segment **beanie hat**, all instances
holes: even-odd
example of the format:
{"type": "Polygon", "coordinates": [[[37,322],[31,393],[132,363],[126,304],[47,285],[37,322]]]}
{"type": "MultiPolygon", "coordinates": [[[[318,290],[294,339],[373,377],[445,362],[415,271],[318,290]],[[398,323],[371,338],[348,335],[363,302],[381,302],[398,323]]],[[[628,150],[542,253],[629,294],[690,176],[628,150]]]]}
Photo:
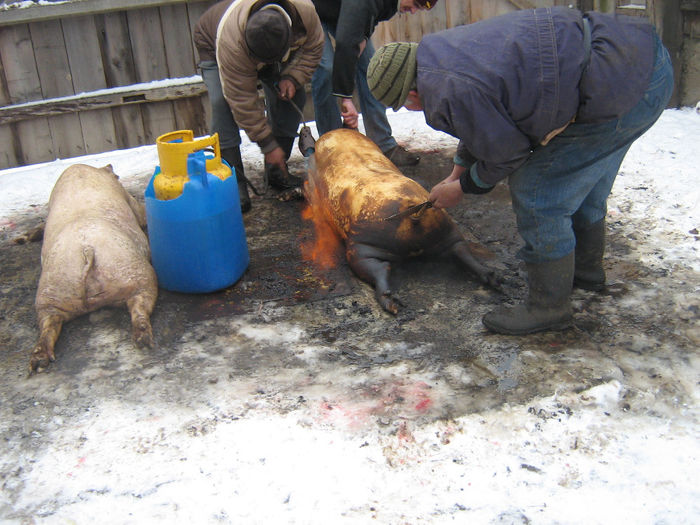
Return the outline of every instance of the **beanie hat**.
{"type": "Polygon", "coordinates": [[[277,4],[269,4],[249,16],[245,30],[245,41],[251,55],[258,60],[264,63],[271,63],[282,61],[291,44],[292,33],[291,28],[291,20],[288,14],[277,4]]]}
{"type": "Polygon", "coordinates": [[[398,42],[384,45],[376,52],[370,61],[367,72],[367,80],[370,89],[375,98],[386,106],[390,107],[396,111],[402,107],[411,89],[415,89],[415,82],[417,65],[416,61],[417,43],[398,42]]]}

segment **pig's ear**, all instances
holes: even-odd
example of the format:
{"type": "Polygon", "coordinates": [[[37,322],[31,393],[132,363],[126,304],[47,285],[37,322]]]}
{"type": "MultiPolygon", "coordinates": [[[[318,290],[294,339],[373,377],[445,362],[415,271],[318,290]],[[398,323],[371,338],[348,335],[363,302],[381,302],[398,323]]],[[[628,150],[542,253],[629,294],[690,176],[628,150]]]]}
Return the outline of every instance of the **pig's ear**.
{"type": "Polygon", "coordinates": [[[110,164],[107,165],[102,167],[101,169],[113,174],[114,175],[118,177],[114,172],[113,170],[113,166],[110,164]]]}

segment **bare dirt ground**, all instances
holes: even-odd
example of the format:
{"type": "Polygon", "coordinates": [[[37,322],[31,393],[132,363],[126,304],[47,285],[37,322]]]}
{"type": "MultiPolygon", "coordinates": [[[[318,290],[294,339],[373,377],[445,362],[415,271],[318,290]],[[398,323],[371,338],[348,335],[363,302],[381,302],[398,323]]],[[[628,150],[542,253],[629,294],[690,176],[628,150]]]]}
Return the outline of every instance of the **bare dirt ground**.
{"type": "MultiPolygon", "coordinates": [[[[303,202],[253,197],[253,210],[244,217],[252,264],[237,284],[222,293],[187,295],[161,291],[152,319],[157,348],[141,352],[132,346],[127,310],[101,310],[66,324],[57,345],[57,359],[46,373],[27,377],[29,354],[38,337],[33,301],[40,270],[40,242],[13,244],[13,237],[39,223],[45,212],[40,206],[17,216],[0,238],[0,302],[0,446],[4,450],[0,470],[0,519],[26,523],[59,515],[63,507],[101,496],[93,490],[68,497],[55,486],[36,487],[47,457],[63,449],[80,450],[88,439],[109,439],[106,422],[104,435],[98,438],[79,430],[90,413],[111,402],[134,407],[134,422],[172,412],[190,411],[167,432],[195,438],[253,413],[296,414],[300,426],[338,425],[378,439],[407,436],[427,425],[479,414],[507,405],[527,405],[531,400],[556,394],[577,393],[617,380],[622,388],[614,418],[635,415],[696,418],[698,325],[697,274],[689,270],[641,263],[637,255],[642,225],[610,220],[606,265],[612,291],[602,295],[579,291],[574,292],[575,326],[565,331],[516,337],[489,334],[481,324],[481,315],[504,301],[521,299],[526,292],[523,271],[514,255],[520,246],[505,184],[486,196],[471,198],[451,214],[469,238],[478,243],[487,262],[514,280],[510,298],[478,285],[452,261],[434,257],[413,260],[394,268],[395,288],[405,307],[394,317],[380,309],[369,286],[355,279],[342,258],[336,268],[323,272],[300,257],[299,245],[312,236],[312,226],[300,219],[303,202]]],[[[452,152],[423,152],[420,165],[402,170],[428,188],[449,173],[452,152]]],[[[141,436],[135,444],[144,458],[169,440],[162,436],[141,436]]],[[[400,461],[390,447],[383,449],[388,468],[400,461]]],[[[558,416],[532,409],[533,422],[558,416]]],[[[131,191],[141,196],[147,180],[131,191]]],[[[128,432],[119,421],[112,433],[128,432]]],[[[368,508],[362,514],[367,520],[375,511],[368,508]]],[[[518,523],[531,519],[521,513],[518,523]]]]}

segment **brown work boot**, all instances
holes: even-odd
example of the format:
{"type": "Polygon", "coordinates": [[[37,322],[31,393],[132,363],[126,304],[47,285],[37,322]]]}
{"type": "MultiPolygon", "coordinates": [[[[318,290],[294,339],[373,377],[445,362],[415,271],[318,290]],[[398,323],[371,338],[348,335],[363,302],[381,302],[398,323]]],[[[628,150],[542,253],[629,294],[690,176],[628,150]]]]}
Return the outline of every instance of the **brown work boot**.
{"type": "Polygon", "coordinates": [[[420,159],[420,156],[408,151],[400,145],[397,145],[383,154],[397,166],[413,166],[419,163],[420,159]]]}

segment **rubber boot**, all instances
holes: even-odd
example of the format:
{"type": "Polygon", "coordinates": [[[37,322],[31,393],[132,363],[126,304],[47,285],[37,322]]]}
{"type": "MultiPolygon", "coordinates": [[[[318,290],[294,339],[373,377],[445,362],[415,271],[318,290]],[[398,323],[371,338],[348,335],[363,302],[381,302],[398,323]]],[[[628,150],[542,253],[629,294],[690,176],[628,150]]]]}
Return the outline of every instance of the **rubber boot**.
{"type": "Polygon", "coordinates": [[[230,148],[222,149],[221,154],[222,158],[235,170],[240,203],[242,213],[248,212],[251,208],[251,203],[246,180],[239,146],[230,148]]]}
{"type": "Polygon", "coordinates": [[[269,164],[265,164],[264,168],[265,170],[265,176],[268,184],[274,188],[281,191],[303,186],[303,179],[294,175],[289,174],[288,170],[283,170],[277,165],[269,164]]]}
{"type": "Polygon", "coordinates": [[[604,290],[606,277],[602,262],[605,248],[605,218],[583,228],[573,228],[576,238],[575,259],[574,286],[587,290],[599,292],[604,290]]]}
{"type": "Polygon", "coordinates": [[[547,330],[560,330],[569,327],[573,318],[570,297],[572,289],[574,267],[574,252],[560,259],[534,264],[527,264],[529,288],[529,297],[525,303],[511,307],[502,307],[485,315],[482,320],[484,325],[493,332],[510,335],[522,335],[547,330]]]}

